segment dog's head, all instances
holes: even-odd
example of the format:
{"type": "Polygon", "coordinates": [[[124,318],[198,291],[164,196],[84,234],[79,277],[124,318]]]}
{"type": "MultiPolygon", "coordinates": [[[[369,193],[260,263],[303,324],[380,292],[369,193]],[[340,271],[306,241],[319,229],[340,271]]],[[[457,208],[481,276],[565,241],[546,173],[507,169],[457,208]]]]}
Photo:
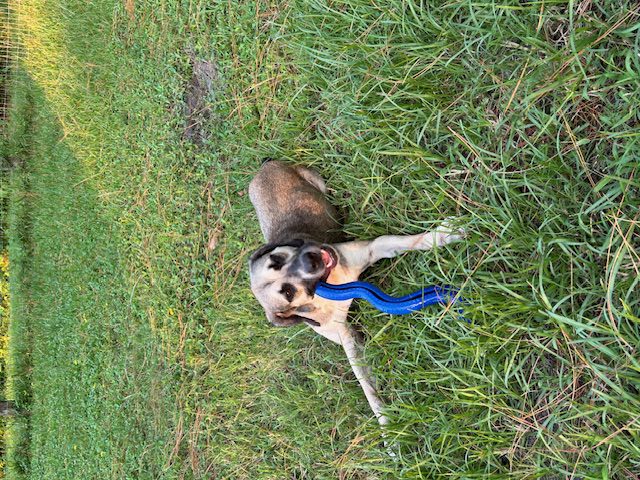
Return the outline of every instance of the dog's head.
{"type": "Polygon", "coordinates": [[[253,253],[249,261],[251,288],[256,297],[265,310],[268,319],[274,326],[289,326],[304,322],[317,326],[317,322],[304,316],[314,310],[312,303],[317,284],[321,281],[325,281],[338,262],[338,254],[331,246],[311,241],[294,240],[283,244],[266,244],[253,253]]]}

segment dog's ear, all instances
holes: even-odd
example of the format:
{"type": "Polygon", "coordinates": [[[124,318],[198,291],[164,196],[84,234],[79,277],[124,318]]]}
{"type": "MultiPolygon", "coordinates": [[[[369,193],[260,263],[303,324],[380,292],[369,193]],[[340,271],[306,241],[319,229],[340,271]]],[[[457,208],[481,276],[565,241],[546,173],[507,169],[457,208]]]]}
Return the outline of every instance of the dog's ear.
{"type": "Polygon", "coordinates": [[[280,327],[287,327],[299,324],[303,322],[313,326],[320,326],[319,323],[311,319],[300,316],[296,314],[287,315],[286,317],[282,316],[275,312],[266,311],[267,318],[273,326],[280,327]]]}
{"type": "Polygon", "coordinates": [[[299,324],[302,321],[295,315],[290,317],[286,317],[282,316],[277,312],[269,311],[265,310],[267,318],[272,325],[278,327],[287,327],[299,324]]]}
{"type": "Polygon", "coordinates": [[[256,250],[250,257],[250,263],[267,254],[279,247],[295,247],[299,248],[304,244],[304,240],[300,239],[295,239],[285,243],[269,243],[264,245],[256,250]]]}
{"type": "Polygon", "coordinates": [[[255,261],[259,258],[269,253],[279,246],[278,244],[266,244],[259,248],[254,252],[252,254],[250,257],[249,262],[251,263],[255,261]]]}
{"type": "Polygon", "coordinates": [[[294,314],[287,317],[286,316],[286,320],[294,319],[297,323],[305,322],[306,323],[311,326],[314,326],[319,327],[320,325],[321,324],[316,321],[296,314],[294,314]]]}

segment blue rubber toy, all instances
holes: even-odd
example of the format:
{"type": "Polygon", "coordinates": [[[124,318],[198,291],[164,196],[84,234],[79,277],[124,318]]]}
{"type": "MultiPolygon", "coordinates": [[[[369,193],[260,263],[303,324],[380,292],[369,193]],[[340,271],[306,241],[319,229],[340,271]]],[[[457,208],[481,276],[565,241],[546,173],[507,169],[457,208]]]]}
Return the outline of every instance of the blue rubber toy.
{"type": "Polygon", "coordinates": [[[459,300],[457,296],[459,291],[449,286],[434,286],[426,287],[403,297],[394,297],[386,294],[368,282],[357,281],[338,285],[328,284],[320,281],[316,289],[316,294],[325,299],[339,301],[357,298],[364,299],[380,311],[391,314],[398,315],[408,314],[419,310],[427,306],[439,303],[444,305],[448,302],[454,303],[459,300]]]}

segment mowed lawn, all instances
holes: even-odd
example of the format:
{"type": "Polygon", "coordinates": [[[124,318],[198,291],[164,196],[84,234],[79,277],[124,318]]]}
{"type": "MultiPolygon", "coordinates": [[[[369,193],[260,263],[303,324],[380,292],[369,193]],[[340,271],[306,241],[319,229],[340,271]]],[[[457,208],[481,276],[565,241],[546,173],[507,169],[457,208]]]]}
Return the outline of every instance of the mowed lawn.
{"type": "Polygon", "coordinates": [[[2,150],[9,195],[8,230],[11,277],[10,376],[5,395],[26,412],[12,421],[7,436],[7,479],[297,479],[555,478],[608,479],[640,478],[640,113],[640,8],[636,1],[525,1],[311,0],[273,1],[20,0],[10,2],[15,40],[21,42],[12,85],[11,116],[2,150]],[[340,348],[304,328],[271,329],[248,288],[247,257],[263,241],[246,190],[251,178],[266,157],[312,166],[327,179],[332,201],[345,213],[347,233],[359,238],[421,232],[452,216],[469,232],[465,242],[427,253],[413,253],[377,264],[364,277],[392,294],[404,294],[428,284],[457,284],[467,300],[464,323],[455,311],[435,307],[407,316],[389,316],[359,302],[350,316],[367,335],[366,355],[378,379],[391,422],[386,437],[396,457],[389,457],[377,424],[340,348]]]}

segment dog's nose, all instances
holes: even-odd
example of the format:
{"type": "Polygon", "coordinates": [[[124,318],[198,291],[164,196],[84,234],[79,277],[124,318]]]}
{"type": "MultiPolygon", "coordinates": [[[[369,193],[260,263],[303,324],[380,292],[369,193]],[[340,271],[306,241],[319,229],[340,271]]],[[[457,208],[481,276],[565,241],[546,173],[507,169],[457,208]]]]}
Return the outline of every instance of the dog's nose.
{"type": "Polygon", "coordinates": [[[321,253],[317,252],[307,252],[302,255],[302,265],[305,272],[309,273],[313,273],[319,270],[322,264],[322,257],[321,253]]]}

